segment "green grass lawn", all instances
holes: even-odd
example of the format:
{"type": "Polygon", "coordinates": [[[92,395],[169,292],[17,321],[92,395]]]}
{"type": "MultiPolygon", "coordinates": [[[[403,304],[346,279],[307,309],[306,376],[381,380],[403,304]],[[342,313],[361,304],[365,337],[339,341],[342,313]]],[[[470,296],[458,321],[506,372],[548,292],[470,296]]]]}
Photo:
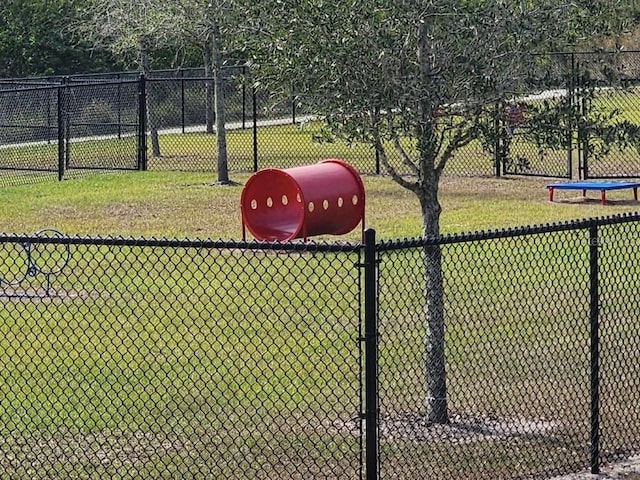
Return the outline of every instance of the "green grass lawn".
{"type": "MultiPolygon", "coordinates": [[[[274,255],[255,250],[98,246],[73,246],[69,263],[61,273],[50,278],[52,297],[42,297],[46,277],[35,275],[19,286],[3,286],[6,296],[0,302],[0,465],[11,479],[116,478],[284,478],[359,478],[360,433],[354,420],[360,410],[361,324],[359,253],[291,253],[274,255]]],[[[383,473],[408,478],[471,478],[487,470],[501,477],[513,472],[535,472],[544,461],[579,468],[587,451],[582,438],[587,430],[582,409],[586,404],[584,270],[585,242],[569,233],[532,240],[489,242],[467,248],[446,246],[448,362],[452,412],[536,421],[543,411],[555,425],[553,435],[463,443],[432,443],[411,437],[382,436],[383,473]]],[[[241,231],[239,204],[242,185],[250,174],[233,174],[236,186],[216,186],[214,174],[157,171],[95,176],[1,189],[0,232],[27,233],[50,227],[71,236],[240,239],[241,231]]],[[[557,203],[548,203],[545,178],[446,178],[441,183],[442,231],[448,233],[557,222],[638,210],[630,191],[612,192],[606,207],[569,192],[557,192],[557,203]]],[[[394,419],[420,411],[423,406],[422,359],[423,339],[420,249],[381,256],[381,405],[383,414],[394,419]]],[[[365,176],[367,226],[377,229],[379,240],[420,236],[421,222],[417,199],[385,177],[365,176]]],[[[626,268],[622,290],[610,276],[603,290],[620,301],[606,311],[608,338],[627,359],[635,358],[632,332],[635,300],[635,270],[626,268]]],[[[14,244],[2,244],[0,271],[5,277],[23,265],[14,244]]],[[[608,414],[616,429],[625,407],[622,402],[608,402],[608,414]]],[[[341,237],[322,236],[318,240],[359,242],[359,229],[341,237]]],[[[617,255],[602,260],[613,276],[621,267],[617,255]]],[[[613,249],[633,259],[636,253],[623,243],[613,249]]],[[[613,375],[618,364],[609,358],[604,365],[613,375]]],[[[640,373],[629,359],[629,375],[640,373]]]]}
{"type": "MultiPolygon", "coordinates": [[[[53,298],[4,299],[0,313],[1,343],[0,405],[4,455],[13,459],[2,464],[12,478],[64,478],[70,475],[160,478],[168,472],[195,479],[204,470],[224,478],[321,472],[350,479],[358,475],[358,430],[344,427],[359,410],[360,318],[357,254],[269,255],[247,251],[94,246],[74,247],[69,266],[52,280],[53,298]]],[[[584,402],[585,330],[575,331],[584,313],[584,303],[572,303],[583,294],[585,270],[563,275],[572,258],[585,254],[585,245],[570,238],[569,247],[549,241],[537,247],[526,241],[487,243],[469,251],[447,246],[449,376],[452,411],[488,415],[535,417],[542,410],[559,422],[555,434],[564,438],[558,450],[533,441],[518,446],[531,459],[523,464],[512,456],[508,440],[455,446],[382,438],[383,472],[402,471],[405,478],[417,478],[426,471],[432,475],[471,475],[480,468],[483,448],[493,449],[494,472],[531,471],[542,460],[581,465],[580,437],[586,432],[582,419],[569,405],[584,402]],[[543,391],[557,402],[520,401],[531,391],[543,391]],[[538,309],[549,296],[565,308],[538,309]],[[508,261],[531,252],[537,255],[526,263],[508,261]],[[460,455],[468,460],[453,468],[460,455]],[[470,394],[484,390],[482,400],[470,394]],[[553,387],[561,382],[562,396],[553,387]]],[[[209,174],[150,172],[100,176],[2,189],[7,206],[0,219],[4,232],[30,233],[48,226],[70,235],[239,239],[239,198],[242,186],[215,187],[209,174]]],[[[528,178],[476,179],[445,178],[442,183],[443,231],[453,232],[551,222],[636,210],[629,192],[616,192],[607,207],[558,191],[559,203],[548,203],[545,180],[528,178]]],[[[381,262],[381,408],[387,418],[421,411],[424,392],[422,381],[421,258],[418,250],[411,254],[383,255],[381,262]]],[[[385,178],[365,176],[368,226],[376,227],[382,239],[419,236],[421,230],[417,199],[385,178]]],[[[7,292],[41,294],[43,279],[35,277],[7,292]]],[[[19,265],[7,244],[3,274],[19,265]]],[[[342,237],[321,239],[359,241],[359,231],[342,237]]],[[[240,184],[246,175],[233,175],[240,184]]],[[[627,306],[636,297],[629,291],[627,306]]]]}
{"type": "MultiPolygon", "coordinates": [[[[215,186],[215,174],[168,172],[135,172],[116,175],[99,175],[53,183],[48,182],[22,186],[4,187],[1,193],[5,207],[0,212],[0,231],[11,233],[32,233],[43,228],[53,228],[70,235],[241,239],[240,198],[242,186],[250,174],[231,174],[236,186],[215,186]]],[[[597,192],[584,199],[574,192],[556,191],[556,203],[548,202],[546,185],[557,180],[512,177],[499,179],[445,177],[441,182],[442,233],[462,232],[556,222],[636,211],[638,207],[630,191],[609,192],[609,205],[600,206],[597,192]]],[[[376,229],[379,238],[389,239],[420,236],[422,227],[418,201],[414,194],[401,188],[386,177],[364,176],[366,199],[366,226],[376,229]]],[[[320,240],[343,241],[359,241],[360,233],[356,231],[342,237],[321,237],[320,240]]]]}

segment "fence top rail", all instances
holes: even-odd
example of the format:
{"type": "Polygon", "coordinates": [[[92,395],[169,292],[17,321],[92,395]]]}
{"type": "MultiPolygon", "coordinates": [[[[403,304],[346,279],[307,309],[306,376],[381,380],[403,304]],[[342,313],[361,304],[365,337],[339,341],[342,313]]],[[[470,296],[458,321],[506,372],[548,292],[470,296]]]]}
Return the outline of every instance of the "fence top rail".
{"type": "Polygon", "coordinates": [[[26,86],[30,87],[35,86],[54,86],[59,85],[59,82],[43,80],[41,81],[35,81],[37,80],[31,81],[27,80],[23,81],[13,80],[0,79],[0,85],[4,85],[15,86],[19,87],[26,86]]]}
{"type": "MultiPolygon", "coordinates": [[[[177,82],[213,82],[216,78],[212,76],[195,76],[186,77],[188,76],[180,77],[153,77],[145,76],[145,80],[150,83],[154,82],[158,83],[177,82]]],[[[95,83],[104,84],[101,82],[82,82],[82,84],[91,84],[95,83]]],[[[233,78],[239,78],[237,77],[225,77],[226,79],[233,78]]]]}
{"type": "Polygon", "coordinates": [[[569,221],[558,223],[535,225],[495,230],[466,233],[452,234],[422,238],[414,238],[399,240],[389,240],[380,242],[377,247],[377,251],[390,251],[421,247],[500,239],[543,234],[575,230],[584,230],[593,227],[640,222],[640,213],[626,213],[619,215],[569,221]]]}
{"type": "Polygon", "coordinates": [[[73,82],[61,84],[61,86],[72,88],[76,87],[80,88],[88,86],[101,86],[99,87],[108,86],[132,85],[140,83],[140,79],[141,78],[137,77],[133,79],[119,79],[99,81],[97,80],[90,80],[76,81],[74,78],[73,82]]]}
{"type": "Polygon", "coordinates": [[[42,83],[24,84],[7,83],[0,80],[0,85],[8,85],[15,88],[8,88],[4,89],[0,88],[0,94],[6,94],[21,93],[39,91],[55,90],[69,88],[80,88],[92,86],[98,86],[102,87],[107,86],[112,86],[135,85],[139,83],[139,79],[127,80],[122,79],[118,80],[112,80],[100,82],[89,82],[91,81],[72,83],[50,83],[46,84],[42,83]]]}
{"type": "Polygon", "coordinates": [[[103,246],[142,247],[216,249],[226,249],[256,251],[287,252],[328,253],[334,252],[351,253],[360,251],[364,245],[357,243],[302,242],[290,242],[286,243],[274,242],[268,242],[202,239],[187,239],[112,237],[68,236],[63,235],[47,236],[41,236],[37,234],[8,234],[0,233],[0,244],[10,243],[31,244],[80,245],[103,246]]]}
{"type": "Polygon", "coordinates": [[[42,84],[37,84],[33,86],[28,86],[4,89],[0,88],[0,95],[5,94],[22,93],[40,91],[48,91],[57,90],[63,87],[59,84],[48,84],[46,85],[42,84]]]}
{"type": "MultiPolygon", "coordinates": [[[[102,72],[79,74],[24,77],[12,77],[0,79],[0,83],[8,82],[17,83],[56,83],[62,80],[67,79],[74,81],[82,81],[86,79],[90,81],[100,82],[112,79],[117,80],[123,77],[139,76],[141,72],[138,70],[125,70],[114,72],[102,72]]],[[[204,67],[179,67],[171,69],[162,69],[152,70],[150,74],[158,74],[170,76],[180,76],[187,72],[191,72],[204,71],[204,67]]],[[[230,63],[222,66],[223,70],[241,69],[247,66],[244,62],[235,64],[230,63]]]]}
{"type": "MultiPolygon", "coordinates": [[[[67,236],[63,235],[49,236],[40,236],[36,234],[12,234],[0,233],[0,244],[11,243],[21,243],[106,246],[223,249],[275,252],[340,253],[352,253],[360,251],[365,247],[363,243],[335,242],[271,242],[201,239],[187,239],[116,237],[67,236]]],[[[526,226],[506,229],[444,235],[438,237],[412,238],[397,240],[387,240],[377,243],[376,250],[382,252],[421,247],[500,239],[576,230],[583,230],[595,227],[640,222],[640,213],[629,213],[620,215],[578,220],[549,224],[526,226]]]]}

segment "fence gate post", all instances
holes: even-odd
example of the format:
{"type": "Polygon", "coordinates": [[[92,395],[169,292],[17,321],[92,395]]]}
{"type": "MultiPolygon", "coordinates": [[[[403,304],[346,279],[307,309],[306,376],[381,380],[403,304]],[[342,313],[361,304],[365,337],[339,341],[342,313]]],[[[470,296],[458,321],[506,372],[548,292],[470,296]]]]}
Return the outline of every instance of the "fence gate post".
{"type": "Polygon", "coordinates": [[[145,171],[147,170],[147,157],[146,134],[146,99],[147,95],[146,88],[146,78],[144,74],[141,74],[138,83],[138,127],[137,164],[138,170],[145,171]]]}
{"type": "Polygon", "coordinates": [[[57,129],[58,153],[57,151],[58,159],[58,180],[62,181],[64,176],[65,168],[65,138],[66,140],[65,131],[65,113],[64,100],[66,92],[66,81],[63,79],[57,89],[57,129]]]}
{"type": "Polygon", "coordinates": [[[589,227],[589,254],[590,274],[589,278],[590,302],[590,393],[591,397],[590,446],[590,465],[592,474],[600,474],[600,468],[599,396],[599,293],[598,262],[598,231],[596,225],[589,227]]]}
{"type": "MultiPolygon", "coordinates": [[[[589,179],[589,139],[590,133],[587,123],[582,120],[578,120],[577,137],[578,158],[579,164],[579,170],[581,173],[581,179],[589,179]]],[[[578,74],[578,91],[577,100],[579,103],[579,116],[581,119],[588,117],[589,104],[588,99],[584,97],[588,87],[588,82],[584,75],[578,74]]]]}
{"type": "Polygon", "coordinates": [[[378,475],[378,347],[377,300],[377,275],[376,240],[375,229],[366,229],[365,234],[364,269],[364,291],[365,343],[365,407],[364,418],[365,422],[366,470],[366,480],[377,480],[378,475]]]}
{"type": "Polygon", "coordinates": [[[252,90],[252,115],[253,145],[253,171],[257,172],[259,167],[258,162],[258,147],[257,124],[257,93],[255,85],[253,85],[252,90]]]}
{"type": "MultiPolygon", "coordinates": [[[[574,152],[573,135],[576,123],[575,119],[576,107],[576,67],[575,54],[571,52],[571,71],[568,76],[567,95],[569,109],[570,113],[566,127],[567,129],[567,167],[569,174],[569,178],[573,180],[573,156],[574,152]]],[[[581,165],[578,159],[578,179],[581,179],[581,165]]]]}
{"type": "Polygon", "coordinates": [[[246,126],[246,105],[247,101],[246,96],[246,90],[247,77],[246,72],[247,68],[244,64],[241,71],[242,81],[242,130],[245,130],[246,126]]]}
{"type": "Polygon", "coordinates": [[[495,150],[494,157],[494,175],[497,179],[501,177],[505,161],[506,161],[503,154],[503,149],[502,130],[503,126],[500,118],[501,110],[504,106],[501,101],[494,104],[493,127],[495,136],[494,149],[495,150]]]}

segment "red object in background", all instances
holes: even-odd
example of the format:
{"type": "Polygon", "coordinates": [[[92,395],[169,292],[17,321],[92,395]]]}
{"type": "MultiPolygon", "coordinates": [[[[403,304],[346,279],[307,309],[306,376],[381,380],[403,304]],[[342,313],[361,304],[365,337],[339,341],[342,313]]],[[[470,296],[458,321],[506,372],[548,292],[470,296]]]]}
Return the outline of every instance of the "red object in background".
{"type": "Polygon", "coordinates": [[[360,223],[364,226],[365,200],[364,185],[357,171],[350,165],[340,159],[327,159],[313,165],[286,169],[262,169],[250,177],[243,189],[240,202],[243,230],[243,239],[246,238],[246,228],[259,241],[287,241],[298,238],[306,239],[311,236],[323,234],[341,235],[350,232],[360,223]]]}
{"type": "Polygon", "coordinates": [[[507,128],[510,134],[514,134],[515,128],[525,124],[525,120],[526,106],[522,105],[515,104],[511,104],[508,108],[507,117],[507,128]]]}

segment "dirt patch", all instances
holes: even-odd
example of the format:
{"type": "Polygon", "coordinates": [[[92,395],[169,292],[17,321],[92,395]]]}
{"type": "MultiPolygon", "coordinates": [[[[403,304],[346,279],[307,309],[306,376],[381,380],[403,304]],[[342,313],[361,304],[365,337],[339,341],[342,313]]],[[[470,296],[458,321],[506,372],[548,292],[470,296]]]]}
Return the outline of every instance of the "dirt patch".
{"type": "Polygon", "coordinates": [[[176,437],[161,433],[149,432],[126,432],[115,430],[108,430],[95,433],[59,434],[37,438],[10,438],[0,440],[0,468],[7,471],[19,469],[27,465],[32,469],[50,466],[57,463],[62,464],[103,465],[116,466],[129,465],[133,466],[143,464],[154,458],[165,455],[174,455],[190,448],[188,443],[176,437]]]}
{"type": "Polygon", "coordinates": [[[552,480],[636,480],[640,480],[640,457],[636,456],[623,461],[608,465],[601,469],[601,473],[597,475],[586,472],[576,473],[565,475],[551,479],[552,480]]]}
{"type": "MultiPolygon", "coordinates": [[[[435,443],[446,443],[463,444],[484,441],[497,441],[520,437],[526,437],[551,434],[558,426],[557,422],[541,419],[534,419],[512,418],[463,414],[451,414],[449,424],[431,424],[424,413],[408,413],[396,415],[381,415],[379,422],[379,434],[382,439],[435,443]]],[[[343,433],[359,434],[359,423],[353,420],[345,423],[334,422],[333,426],[338,432],[343,433]]]]}

